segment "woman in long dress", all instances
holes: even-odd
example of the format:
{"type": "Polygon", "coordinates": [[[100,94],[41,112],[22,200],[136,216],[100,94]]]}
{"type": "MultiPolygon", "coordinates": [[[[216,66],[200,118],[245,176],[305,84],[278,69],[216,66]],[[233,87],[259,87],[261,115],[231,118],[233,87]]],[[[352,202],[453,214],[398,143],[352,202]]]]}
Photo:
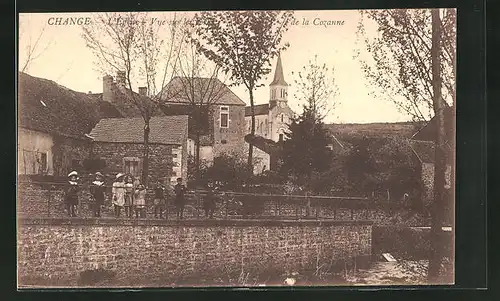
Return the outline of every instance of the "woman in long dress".
{"type": "Polygon", "coordinates": [[[116,175],[115,182],[113,183],[112,194],[113,195],[112,202],[114,206],[114,211],[115,217],[120,217],[121,212],[121,208],[124,206],[125,202],[125,183],[123,182],[124,174],[120,173],[116,175]]]}

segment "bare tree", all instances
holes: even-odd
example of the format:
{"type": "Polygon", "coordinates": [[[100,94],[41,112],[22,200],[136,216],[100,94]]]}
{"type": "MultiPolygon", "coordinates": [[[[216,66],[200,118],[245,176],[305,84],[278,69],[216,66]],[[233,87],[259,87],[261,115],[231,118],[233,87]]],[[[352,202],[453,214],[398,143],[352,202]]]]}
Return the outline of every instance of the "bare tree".
{"type": "Polygon", "coordinates": [[[338,88],[335,81],[334,69],[329,69],[326,64],[322,64],[318,63],[317,55],[315,55],[313,60],[309,60],[308,64],[302,67],[301,71],[297,72],[297,76],[295,82],[297,93],[294,95],[296,99],[303,101],[310,110],[313,115],[314,120],[322,120],[335,109],[336,104],[336,97],[338,94],[338,88]]]}
{"type": "MultiPolygon", "coordinates": [[[[430,9],[392,9],[390,10],[375,10],[361,11],[361,19],[358,26],[358,38],[362,40],[362,44],[368,54],[368,59],[364,58],[362,54],[362,49],[357,49],[356,56],[360,62],[365,75],[371,87],[375,88],[372,94],[376,97],[389,100],[397,105],[400,111],[408,114],[415,120],[429,120],[434,114],[433,102],[431,49],[432,45],[431,38],[432,34],[431,13],[430,9]],[[373,21],[377,29],[377,35],[367,32],[367,25],[373,21]]],[[[443,16],[440,20],[441,32],[438,46],[441,50],[439,59],[442,82],[442,99],[451,106],[455,103],[456,41],[456,9],[440,9],[443,16]]]]}
{"type": "MultiPolygon", "coordinates": [[[[222,71],[229,75],[235,85],[243,84],[249,92],[251,111],[251,136],[255,134],[254,90],[260,86],[259,81],[266,75],[270,73],[270,60],[289,45],[280,46],[282,35],[287,30],[294,13],[290,11],[222,11],[220,12],[205,12],[197,14],[194,19],[196,30],[193,40],[198,49],[208,58],[220,66],[222,71]]],[[[250,172],[253,168],[252,160],[253,154],[253,146],[250,142],[248,157],[248,167],[250,172]]]]}
{"type": "Polygon", "coordinates": [[[105,74],[111,72],[124,72],[126,88],[124,92],[126,97],[138,110],[144,121],[144,146],[142,176],[143,183],[147,183],[149,163],[149,144],[150,120],[158,111],[161,104],[176,96],[177,91],[166,91],[161,88],[174,77],[183,43],[185,39],[184,22],[175,12],[171,19],[164,23],[153,22],[154,18],[148,12],[129,12],[127,13],[105,13],[96,15],[90,25],[83,26],[82,34],[87,46],[95,54],[97,64],[105,74]],[[138,82],[145,83],[149,97],[143,97],[137,93],[133,92],[133,87],[138,82]]]}
{"type": "Polygon", "coordinates": [[[43,26],[40,30],[36,35],[32,35],[31,28],[29,20],[26,20],[27,16],[20,19],[18,28],[19,38],[19,53],[23,55],[22,62],[23,63],[19,62],[19,70],[24,73],[29,72],[29,69],[33,62],[46,52],[47,49],[52,45],[53,41],[52,39],[45,42],[44,40],[46,28],[47,25],[43,26]]]}
{"type": "MultiPolygon", "coordinates": [[[[186,106],[190,119],[190,130],[194,133],[195,141],[195,167],[196,179],[199,180],[200,176],[200,158],[201,136],[208,133],[212,106],[222,101],[227,95],[229,90],[225,84],[228,75],[224,77],[219,66],[212,64],[196,49],[195,45],[188,41],[185,45],[184,51],[182,52],[176,72],[177,76],[167,85],[167,89],[179,92],[174,103],[186,106]]],[[[172,95],[174,93],[164,93],[168,94],[172,95]]]]}

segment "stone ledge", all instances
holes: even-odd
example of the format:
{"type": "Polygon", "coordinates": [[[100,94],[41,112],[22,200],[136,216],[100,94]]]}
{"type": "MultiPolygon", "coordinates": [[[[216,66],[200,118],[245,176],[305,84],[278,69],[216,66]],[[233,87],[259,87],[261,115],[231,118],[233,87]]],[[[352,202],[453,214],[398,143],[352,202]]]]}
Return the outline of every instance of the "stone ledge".
{"type": "Polygon", "coordinates": [[[305,219],[299,220],[257,219],[235,219],[219,220],[215,219],[211,220],[190,219],[178,220],[161,220],[149,219],[140,220],[105,218],[95,219],[97,218],[18,218],[18,225],[22,226],[41,225],[52,225],[56,226],[65,225],[72,226],[76,225],[83,226],[180,226],[185,227],[228,226],[342,226],[373,225],[374,221],[362,220],[330,220],[326,219],[318,220],[305,219]]]}

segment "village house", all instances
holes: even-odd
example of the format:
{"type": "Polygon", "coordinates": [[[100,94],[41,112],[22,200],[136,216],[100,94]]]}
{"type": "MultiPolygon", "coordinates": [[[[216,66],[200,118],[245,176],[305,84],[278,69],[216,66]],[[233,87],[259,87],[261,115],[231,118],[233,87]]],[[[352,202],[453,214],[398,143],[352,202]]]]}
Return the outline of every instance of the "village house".
{"type": "Polygon", "coordinates": [[[255,136],[251,136],[252,115],[251,106],[245,107],[246,135],[246,148],[248,151],[248,141],[254,145],[254,173],[260,173],[274,168],[276,163],[277,151],[273,151],[273,142],[277,143],[286,139],[286,133],[288,130],[288,125],[295,113],[291,109],[288,104],[288,89],[289,85],[284,78],[281,56],[279,54],[273,80],[269,87],[270,94],[268,103],[254,106],[255,126],[255,136]]]}
{"type": "Polygon", "coordinates": [[[197,131],[200,130],[200,159],[210,163],[217,157],[223,154],[244,156],[245,103],[222,82],[216,78],[194,77],[196,78],[175,77],[168,83],[160,93],[158,97],[162,103],[162,112],[166,115],[175,115],[184,114],[189,115],[189,129],[188,152],[189,156],[195,156],[197,131]],[[202,113],[193,114],[197,110],[202,113]]]}
{"type": "MultiPolygon", "coordinates": [[[[144,145],[144,121],[141,116],[133,118],[111,118],[101,119],[88,135],[93,141],[93,153],[106,161],[105,174],[115,174],[121,172],[131,174],[135,179],[140,179],[142,174],[144,145]]],[[[188,116],[183,115],[177,116],[156,116],[151,118],[150,123],[149,146],[149,162],[148,183],[154,183],[157,179],[166,184],[175,185],[177,177],[181,177],[186,180],[187,171],[188,116]]]]}
{"type": "Polygon", "coordinates": [[[99,102],[85,93],[73,91],[50,80],[34,77],[24,73],[19,73],[18,92],[18,141],[17,150],[19,175],[39,175],[64,176],[73,169],[82,169],[85,160],[91,157],[90,149],[91,141],[86,135],[102,117],[121,117],[121,113],[108,103],[99,102]]]}
{"type": "MultiPolygon", "coordinates": [[[[423,185],[423,197],[424,203],[429,203],[433,198],[435,151],[435,139],[437,132],[437,121],[434,116],[429,122],[412,136],[410,140],[410,145],[421,167],[420,170],[420,174],[423,185]]],[[[455,108],[448,105],[444,112],[445,138],[445,148],[447,152],[447,166],[445,176],[445,188],[451,192],[454,188],[453,180],[455,171],[455,159],[454,155],[455,145],[455,108]]]]}

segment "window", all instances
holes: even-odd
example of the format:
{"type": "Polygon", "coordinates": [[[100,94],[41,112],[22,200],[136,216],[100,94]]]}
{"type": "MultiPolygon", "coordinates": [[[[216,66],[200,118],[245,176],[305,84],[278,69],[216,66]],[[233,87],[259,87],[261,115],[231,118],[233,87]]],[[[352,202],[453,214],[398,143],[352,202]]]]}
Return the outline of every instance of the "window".
{"type": "Polygon", "coordinates": [[[227,106],[221,106],[220,109],[220,127],[223,128],[228,128],[229,126],[229,107],[227,106]]]}
{"type": "Polygon", "coordinates": [[[140,177],[141,169],[140,159],[136,157],[126,157],[123,159],[124,167],[124,173],[129,174],[130,174],[135,178],[140,177]]]}

